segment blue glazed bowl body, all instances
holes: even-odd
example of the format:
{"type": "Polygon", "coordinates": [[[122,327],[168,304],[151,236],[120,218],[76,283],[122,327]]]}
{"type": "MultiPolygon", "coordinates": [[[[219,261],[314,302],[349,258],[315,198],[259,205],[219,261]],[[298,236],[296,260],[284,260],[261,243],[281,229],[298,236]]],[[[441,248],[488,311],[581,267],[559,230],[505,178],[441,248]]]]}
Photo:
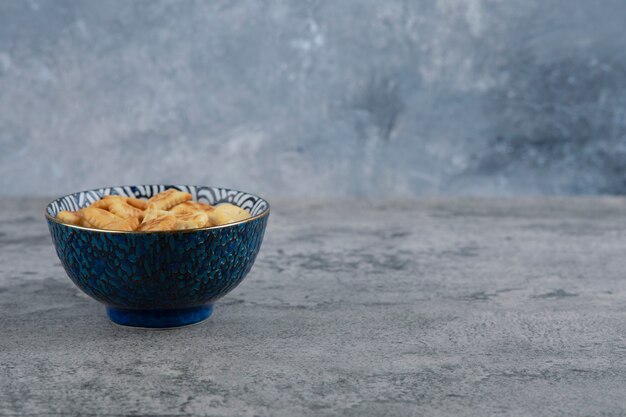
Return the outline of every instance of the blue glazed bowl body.
{"type": "Polygon", "coordinates": [[[254,195],[234,190],[212,187],[169,185],[148,185],[105,188],[74,193],[51,202],[46,209],[46,218],[58,256],[71,280],[85,293],[106,305],[109,317],[118,324],[143,327],[176,327],[201,321],[211,314],[212,304],[239,284],[250,270],[260,249],[269,215],[269,206],[266,201],[254,195]],[[250,219],[223,226],[172,232],[125,232],[105,231],[62,224],[54,218],[60,210],[75,210],[85,207],[106,195],[112,194],[148,198],[168,188],[174,188],[191,193],[195,200],[215,204],[229,202],[247,210],[253,215],[250,219]]]}

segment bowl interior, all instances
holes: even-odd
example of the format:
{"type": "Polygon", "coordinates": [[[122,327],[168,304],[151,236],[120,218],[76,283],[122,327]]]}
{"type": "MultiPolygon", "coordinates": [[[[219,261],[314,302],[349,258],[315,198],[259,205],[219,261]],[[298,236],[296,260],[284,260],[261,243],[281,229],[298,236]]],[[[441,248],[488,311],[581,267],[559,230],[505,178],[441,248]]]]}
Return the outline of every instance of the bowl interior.
{"type": "Polygon", "coordinates": [[[258,196],[244,192],[225,188],[206,186],[182,185],[138,185],[134,186],[121,186],[101,188],[73,193],[52,201],[46,208],[46,213],[53,218],[62,210],[75,211],[88,206],[106,195],[120,195],[138,198],[149,198],[165,190],[173,188],[190,193],[195,201],[205,202],[213,205],[228,202],[248,211],[253,217],[262,214],[270,208],[267,201],[258,196]]]}

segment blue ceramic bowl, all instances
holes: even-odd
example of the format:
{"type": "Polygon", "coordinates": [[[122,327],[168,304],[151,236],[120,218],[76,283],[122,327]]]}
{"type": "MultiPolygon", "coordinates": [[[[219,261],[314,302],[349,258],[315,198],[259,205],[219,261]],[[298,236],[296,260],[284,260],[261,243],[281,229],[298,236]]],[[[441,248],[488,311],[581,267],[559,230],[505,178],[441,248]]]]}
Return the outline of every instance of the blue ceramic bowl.
{"type": "Polygon", "coordinates": [[[104,304],[110,319],[120,325],[155,328],[177,327],[199,322],[211,316],[213,303],[237,286],[251,269],[261,245],[269,215],[269,205],[264,199],[248,193],[217,187],[169,185],[142,185],[104,188],[74,193],[53,201],[46,207],[46,218],[58,256],[71,280],[88,295],[104,304]],[[181,231],[155,232],[137,232],[107,231],[63,224],[55,218],[60,210],[78,210],[109,194],[148,198],[169,188],[175,188],[192,194],[194,200],[215,204],[229,202],[250,212],[251,218],[228,225],[181,231]]]}

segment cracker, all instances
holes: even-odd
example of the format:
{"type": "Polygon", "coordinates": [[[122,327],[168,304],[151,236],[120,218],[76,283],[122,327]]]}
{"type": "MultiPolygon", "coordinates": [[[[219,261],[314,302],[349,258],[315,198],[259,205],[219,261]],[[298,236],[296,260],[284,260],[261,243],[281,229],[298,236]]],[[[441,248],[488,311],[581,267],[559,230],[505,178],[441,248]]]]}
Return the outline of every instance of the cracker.
{"type": "Polygon", "coordinates": [[[138,199],[133,197],[129,197],[118,195],[105,195],[102,199],[95,202],[90,206],[105,209],[109,209],[110,205],[114,202],[124,202],[138,209],[143,210],[147,208],[148,204],[147,200],[138,199]]]}
{"type": "Polygon", "coordinates": [[[190,213],[194,213],[200,211],[212,211],[215,209],[213,206],[203,203],[191,201],[187,201],[177,205],[169,209],[169,211],[177,215],[180,214],[190,213]]]}
{"type": "Polygon", "coordinates": [[[102,228],[106,230],[129,231],[134,231],[139,225],[139,220],[135,217],[130,217],[126,219],[121,219],[108,223],[102,228]]]}
{"type": "Polygon", "coordinates": [[[100,208],[90,206],[82,210],[82,214],[87,221],[97,228],[105,229],[108,224],[122,219],[114,214],[100,208]]]}
{"type": "Polygon", "coordinates": [[[186,230],[199,228],[205,226],[208,221],[208,214],[202,211],[198,211],[193,213],[187,213],[176,215],[176,219],[175,230],[186,230]]]}
{"type": "Polygon", "coordinates": [[[173,214],[167,211],[158,209],[156,205],[154,204],[149,204],[147,210],[144,211],[143,215],[143,219],[142,223],[146,223],[151,220],[153,220],[158,217],[165,216],[173,214]]]}
{"type": "Polygon", "coordinates": [[[111,200],[104,198],[103,199],[96,201],[89,206],[90,207],[106,209],[108,208],[111,201],[111,200]]]}
{"type": "Polygon", "coordinates": [[[63,223],[73,225],[80,225],[82,218],[81,216],[74,212],[64,210],[59,212],[55,217],[63,223]]]}
{"type": "Polygon", "coordinates": [[[171,215],[164,215],[166,216],[161,216],[141,224],[136,230],[139,231],[164,231],[173,230],[175,226],[177,221],[175,216],[171,215]]]}
{"type": "Polygon", "coordinates": [[[176,215],[189,214],[196,213],[194,212],[200,211],[191,205],[191,203],[193,203],[188,201],[177,205],[169,209],[170,212],[176,215]]]}
{"type": "Polygon", "coordinates": [[[158,217],[158,210],[155,204],[149,204],[147,208],[144,212],[144,215],[142,223],[146,223],[149,221],[153,220],[158,217]]]}
{"type": "Polygon", "coordinates": [[[208,223],[213,226],[222,225],[239,221],[244,220],[250,217],[250,214],[246,211],[232,204],[228,203],[225,203],[215,207],[214,211],[207,212],[209,219],[208,223]]]}
{"type": "Polygon", "coordinates": [[[135,217],[141,220],[144,216],[144,212],[141,210],[129,204],[123,200],[114,200],[109,206],[109,211],[114,214],[120,217],[124,218],[135,217]]]}
{"type": "Polygon", "coordinates": [[[101,198],[101,199],[96,201],[89,206],[90,207],[100,208],[105,209],[105,210],[109,208],[110,204],[114,201],[121,200],[123,200],[125,197],[117,195],[106,195],[101,198]]]}
{"type": "Polygon", "coordinates": [[[141,210],[143,210],[147,209],[148,205],[148,204],[147,200],[144,200],[131,197],[129,197],[125,200],[128,204],[141,210]]]}
{"type": "Polygon", "coordinates": [[[85,218],[84,213],[85,208],[84,208],[80,210],[76,212],[75,212],[81,219],[80,224],[78,225],[85,227],[94,228],[96,227],[92,224],[85,218]]]}
{"type": "Polygon", "coordinates": [[[179,204],[192,199],[192,195],[172,188],[164,191],[154,196],[148,200],[149,205],[151,203],[156,205],[158,209],[167,210],[179,204]]]}
{"type": "Polygon", "coordinates": [[[66,211],[62,211],[58,213],[56,217],[61,221],[66,224],[74,225],[78,226],[87,227],[93,227],[93,225],[87,221],[84,217],[82,213],[82,209],[76,212],[66,211]]]}

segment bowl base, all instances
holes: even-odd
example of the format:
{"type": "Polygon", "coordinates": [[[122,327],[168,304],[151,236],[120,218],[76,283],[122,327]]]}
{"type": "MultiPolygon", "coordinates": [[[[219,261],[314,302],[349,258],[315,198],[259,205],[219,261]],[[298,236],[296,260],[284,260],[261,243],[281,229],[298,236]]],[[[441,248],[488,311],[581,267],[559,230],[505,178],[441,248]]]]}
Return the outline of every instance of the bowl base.
{"type": "Polygon", "coordinates": [[[172,309],[156,309],[148,310],[126,309],[111,307],[107,307],[107,314],[110,320],[116,324],[124,326],[147,328],[174,328],[196,324],[208,318],[211,314],[213,309],[212,305],[208,305],[199,307],[172,309]]]}

